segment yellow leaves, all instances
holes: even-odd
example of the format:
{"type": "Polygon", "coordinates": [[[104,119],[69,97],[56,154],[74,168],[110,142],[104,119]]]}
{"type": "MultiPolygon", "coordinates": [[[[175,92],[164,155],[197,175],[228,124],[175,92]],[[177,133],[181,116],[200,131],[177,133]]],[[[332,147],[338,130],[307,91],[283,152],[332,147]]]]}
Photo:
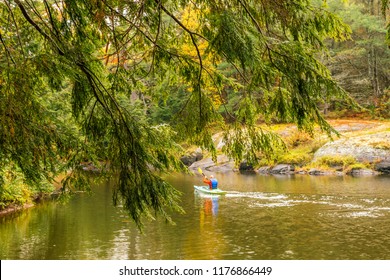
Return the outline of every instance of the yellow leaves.
{"type": "MultiPolygon", "coordinates": [[[[218,87],[211,76],[216,72],[215,61],[215,57],[213,57],[206,52],[209,45],[207,41],[196,34],[201,29],[201,12],[200,8],[195,6],[195,4],[189,4],[183,11],[181,15],[181,21],[193,34],[194,42],[190,34],[185,34],[183,44],[178,48],[183,55],[190,57],[195,61],[199,60],[199,54],[201,57],[203,70],[202,81],[202,91],[208,96],[209,96],[216,109],[222,104],[222,102],[218,87]]],[[[195,89],[189,84],[187,90],[192,93],[195,89]]],[[[203,9],[202,13],[204,13],[203,9]]]]}
{"type": "MultiPolygon", "coordinates": [[[[200,27],[200,11],[197,9],[193,9],[193,5],[189,4],[183,11],[181,18],[183,24],[190,30],[195,33],[199,31],[200,27]]],[[[185,44],[181,46],[181,50],[183,53],[192,57],[197,57],[197,50],[189,34],[186,34],[185,39],[185,44]]],[[[199,51],[202,57],[204,57],[206,48],[208,47],[208,42],[202,38],[197,37],[199,36],[194,35],[196,39],[196,44],[199,51]]]]}
{"type": "Polygon", "coordinates": [[[7,38],[14,36],[14,33],[3,29],[1,27],[0,29],[0,33],[2,37],[7,38]]]}
{"type": "Polygon", "coordinates": [[[199,19],[201,14],[199,9],[195,7],[194,8],[194,4],[190,4],[183,10],[182,17],[182,21],[185,26],[189,29],[193,31],[198,31],[200,27],[199,19]]]}

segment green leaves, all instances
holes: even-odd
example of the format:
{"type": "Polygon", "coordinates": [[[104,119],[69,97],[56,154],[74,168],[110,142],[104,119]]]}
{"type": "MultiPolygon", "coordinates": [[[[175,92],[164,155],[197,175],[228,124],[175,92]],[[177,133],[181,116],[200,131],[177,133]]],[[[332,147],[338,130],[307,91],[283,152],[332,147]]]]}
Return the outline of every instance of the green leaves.
{"type": "Polygon", "coordinates": [[[251,126],[244,128],[239,126],[232,127],[224,133],[224,139],[225,145],[223,150],[230,158],[234,159],[236,163],[240,163],[244,157],[249,164],[256,165],[260,160],[264,158],[269,162],[276,158],[280,152],[286,150],[286,147],[283,141],[277,134],[267,131],[260,127],[255,127],[251,126]]]}
{"type": "Polygon", "coordinates": [[[211,27],[215,30],[205,30],[209,36],[210,44],[210,49],[217,51],[220,56],[225,57],[227,61],[232,63],[239,62],[242,68],[245,69],[249,63],[250,65],[253,54],[254,43],[250,36],[248,22],[243,18],[238,18],[232,14],[232,11],[226,10],[225,11],[216,15],[212,15],[210,19],[211,21],[211,27]]]}

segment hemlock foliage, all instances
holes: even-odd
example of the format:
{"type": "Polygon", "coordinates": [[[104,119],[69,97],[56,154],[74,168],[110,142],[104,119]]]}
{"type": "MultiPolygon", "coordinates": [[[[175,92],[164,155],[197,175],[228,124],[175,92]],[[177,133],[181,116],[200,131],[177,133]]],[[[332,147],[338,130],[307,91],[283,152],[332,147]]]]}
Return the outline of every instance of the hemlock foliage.
{"type": "Polygon", "coordinates": [[[63,182],[63,190],[83,187],[88,184],[82,173],[81,163],[92,161],[103,166],[107,173],[117,175],[113,197],[115,205],[121,203],[137,224],[141,227],[143,215],[152,216],[159,214],[169,220],[167,209],[180,210],[178,192],[158,175],[165,172],[186,170],[178,159],[180,148],[175,142],[184,139],[216,153],[211,137],[216,128],[226,131],[226,153],[239,162],[245,158],[255,163],[260,153],[271,154],[273,147],[282,145],[278,137],[255,127],[259,119],[295,122],[299,128],[312,132],[315,123],[329,133],[334,132],[323,118],[317,106],[324,98],[346,95],[332,78],[327,68],[318,59],[325,52],[324,39],[343,40],[349,37],[350,29],[338,17],[327,10],[325,2],[302,0],[293,1],[231,0],[222,1],[191,0],[141,0],[137,1],[99,0],[23,0],[1,0],[0,5],[0,168],[16,165],[23,175],[25,183],[38,186],[44,181],[49,181],[62,172],[69,172],[63,182]],[[164,114],[164,105],[170,102],[177,104],[174,117],[164,114]]]}

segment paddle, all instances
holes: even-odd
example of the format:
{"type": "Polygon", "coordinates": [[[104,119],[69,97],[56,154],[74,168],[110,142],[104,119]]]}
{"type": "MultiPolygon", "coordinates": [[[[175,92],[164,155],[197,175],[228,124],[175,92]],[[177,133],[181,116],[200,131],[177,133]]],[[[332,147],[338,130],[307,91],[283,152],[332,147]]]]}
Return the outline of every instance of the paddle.
{"type": "Polygon", "coordinates": [[[205,176],[205,175],[200,167],[198,167],[198,171],[204,178],[205,176]]]}
{"type": "Polygon", "coordinates": [[[198,172],[205,178],[207,178],[200,167],[198,167],[198,172]]]}

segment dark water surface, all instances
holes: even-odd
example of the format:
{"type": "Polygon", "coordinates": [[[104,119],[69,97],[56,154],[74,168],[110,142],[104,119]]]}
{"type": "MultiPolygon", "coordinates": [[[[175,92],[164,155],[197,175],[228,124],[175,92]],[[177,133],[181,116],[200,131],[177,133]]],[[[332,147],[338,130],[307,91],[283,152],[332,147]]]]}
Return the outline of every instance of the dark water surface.
{"type": "Polygon", "coordinates": [[[141,234],[120,207],[116,208],[112,206],[112,192],[108,183],[96,186],[92,195],[84,194],[76,195],[66,204],[49,202],[19,213],[0,217],[0,259],[275,259],[390,259],[390,177],[355,177],[269,176],[228,174],[218,176],[222,188],[228,191],[228,195],[221,197],[205,196],[194,192],[193,185],[200,183],[200,176],[174,175],[167,179],[182,192],[182,205],[186,214],[171,213],[176,225],[172,226],[159,219],[145,222],[145,232],[141,234]]]}

